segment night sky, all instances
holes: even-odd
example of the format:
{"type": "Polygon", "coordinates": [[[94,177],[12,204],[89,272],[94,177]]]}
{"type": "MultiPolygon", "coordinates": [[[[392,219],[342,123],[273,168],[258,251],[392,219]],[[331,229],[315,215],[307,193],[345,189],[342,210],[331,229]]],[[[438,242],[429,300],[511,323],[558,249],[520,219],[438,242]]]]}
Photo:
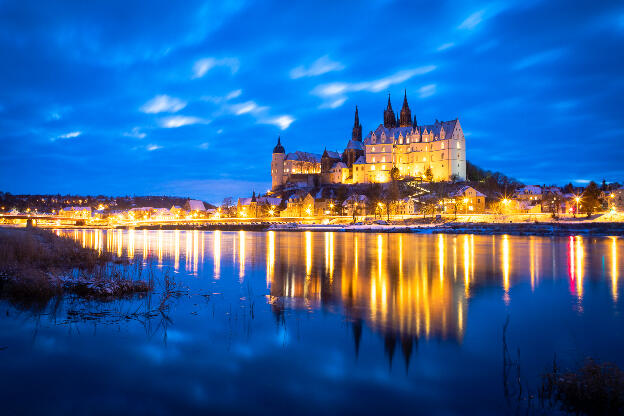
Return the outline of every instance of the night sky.
{"type": "Polygon", "coordinates": [[[163,194],[196,197],[216,203],[226,196],[243,196],[270,188],[270,155],[279,134],[287,152],[297,150],[321,153],[324,148],[342,151],[350,137],[356,104],[365,134],[381,123],[388,92],[392,94],[394,111],[400,110],[404,88],[419,124],[458,117],[466,135],[468,160],[486,169],[497,170],[527,183],[585,183],[590,180],[624,181],[624,4],[620,1],[592,1],[414,2],[314,1],[304,5],[299,2],[193,1],[0,1],[0,190],[15,193],[55,193],[123,195],[163,194]]]}

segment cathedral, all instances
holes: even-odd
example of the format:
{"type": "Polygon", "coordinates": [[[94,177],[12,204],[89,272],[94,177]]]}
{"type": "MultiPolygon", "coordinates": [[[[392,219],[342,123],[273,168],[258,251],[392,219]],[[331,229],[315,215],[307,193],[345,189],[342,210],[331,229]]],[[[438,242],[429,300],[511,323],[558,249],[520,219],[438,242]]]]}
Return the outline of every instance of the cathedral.
{"type": "Polygon", "coordinates": [[[447,121],[436,121],[432,124],[418,125],[416,117],[412,117],[405,92],[402,108],[398,115],[393,111],[389,95],[387,106],[383,113],[383,123],[363,138],[357,105],[351,138],[342,154],[326,150],[321,154],[298,151],[286,153],[279,137],[273,152],[271,165],[272,185],[273,190],[288,184],[305,184],[310,185],[340,183],[344,184],[381,183],[390,181],[392,177],[424,179],[433,177],[433,181],[444,181],[452,179],[466,180],[466,161],[465,138],[458,119],[447,121]]]}

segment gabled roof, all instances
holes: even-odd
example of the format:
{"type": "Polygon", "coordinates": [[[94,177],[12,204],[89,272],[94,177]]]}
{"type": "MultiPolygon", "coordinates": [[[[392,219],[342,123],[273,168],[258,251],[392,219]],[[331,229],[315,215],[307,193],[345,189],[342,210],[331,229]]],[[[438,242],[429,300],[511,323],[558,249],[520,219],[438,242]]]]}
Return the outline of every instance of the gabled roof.
{"type": "Polygon", "coordinates": [[[346,164],[342,162],[338,162],[334,164],[331,169],[336,169],[336,168],[340,169],[347,168],[346,164]]]}
{"type": "Polygon", "coordinates": [[[416,127],[403,127],[387,128],[381,123],[374,132],[369,132],[364,141],[364,144],[368,145],[372,144],[372,137],[374,133],[376,139],[374,144],[395,144],[401,134],[403,137],[414,136],[419,137],[425,132],[433,134],[433,140],[439,140],[441,131],[444,130],[445,137],[450,137],[458,123],[458,119],[440,122],[438,121],[429,125],[420,125],[416,127]]]}
{"type": "Polygon", "coordinates": [[[364,156],[359,156],[357,160],[353,163],[356,164],[366,164],[366,161],[364,156]]]}
{"type": "Polygon", "coordinates": [[[538,185],[527,185],[519,189],[515,192],[519,195],[540,195],[542,194],[542,190],[540,186],[538,185]]]}
{"type": "Polygon", "coordinates": [[[321,155],[317,154],[299,151],[294,152],[288,153],[285,159],[286,160],[304,161],[311,162],[320,163],[321,159],[321,155]]]}
{"type": "Polygon", "coordinates": [[[185,205],[185,208],[190,211],[204,211],[206,210],[203,202],[198,200],[188,200],[185,205]]]}
{"type": "Polygon", "coordinates": [[[478,191],[470,186],[463,186],[456,191],[450,194],[454,197],[464,195],[467,190],[472,189],[476,192],[476,196],[481,197],[485,197],[486,195],[478,191]]]}
{"type": "Polygon", "coordinates": [[[349,140],[346,149],[363,150],[364,150],[364,146],[362,142],[355,140],[349,140]]]}
{"type": "Polygon", "coordinates": [[[327,156],[333,159],[340,159],[341,157],[339,153],[334,151],[327,151],[326,149],[325,154],[326,152],[327,156]]]}

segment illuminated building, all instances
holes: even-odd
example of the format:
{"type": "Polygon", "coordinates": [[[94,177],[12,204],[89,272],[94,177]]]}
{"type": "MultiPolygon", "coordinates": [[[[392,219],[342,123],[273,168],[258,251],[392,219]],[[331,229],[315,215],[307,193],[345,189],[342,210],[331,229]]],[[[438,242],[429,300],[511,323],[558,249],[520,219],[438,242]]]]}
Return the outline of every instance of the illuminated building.
{"type": "Polygon", "coordinates": [[[384,114],[384,123],[380,125],[363,139],[357,106],[351,138],[342,154],[327,150],[321,155],[298,151],[287,154],[279,139],[273,151],[271,169],[273,189],[290,184],[303,184],[312,186],[324,183],[334,183],[351,184],[376,182],[381,183],[390,181],[393,168],[399,177],[425,178],[429,177],[436,181],[444,181],[453,178],[466,179],[466,161],[465,138],[458,119],[433,123],[428,125],[418,125],[416,117],[412,118],[410,109],[405,94],[402,108],[399,116],[395,115],[389,98],[384,114]]]}

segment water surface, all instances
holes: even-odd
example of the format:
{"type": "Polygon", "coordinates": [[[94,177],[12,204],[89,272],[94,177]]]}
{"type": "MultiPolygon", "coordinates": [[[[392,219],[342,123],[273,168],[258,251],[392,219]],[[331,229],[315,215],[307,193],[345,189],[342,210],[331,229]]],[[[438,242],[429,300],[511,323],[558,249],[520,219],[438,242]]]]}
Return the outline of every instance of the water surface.
{"type": "Polygon", "coordinates": [[[129,413],[148,414],[225,412],[247,414],[290,412],[297,414],[357,412],[367,414],[391,411],[398,414],[491,414],[514,413],[528,404],[517,399],[521,380],[523,392],[538,389],[541,374],[552,367],[554,356],[561,367],[578,365],[587,356],[624,366],[623,303],[621,279],[624,267],[624,239],[613,238],[334,233],[57,230],[86,246],[117,253],[152,265],[158,276],[167,272],[178,285],[176,295],[163,300],[162,279],[152,297],[99,304],[68,298],[39,310],[0,301],[0,393],[7,414],[129,413]],[[503,328],[507,319],[506,344],[503,344],[503,328]]]}

